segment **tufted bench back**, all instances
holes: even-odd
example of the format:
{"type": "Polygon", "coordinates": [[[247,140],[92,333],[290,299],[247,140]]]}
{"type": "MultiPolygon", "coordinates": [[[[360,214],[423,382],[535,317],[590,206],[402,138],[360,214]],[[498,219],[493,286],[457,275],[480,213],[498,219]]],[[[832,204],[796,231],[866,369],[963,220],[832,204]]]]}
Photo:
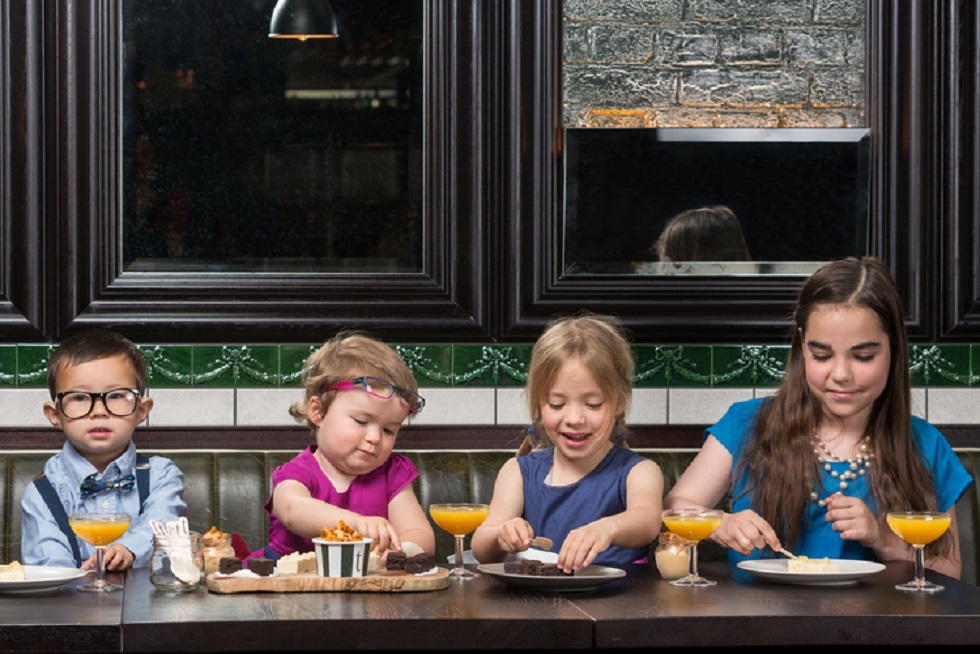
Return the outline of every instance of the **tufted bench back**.
{"type": "MultiPolygon", "coordinates": [[[[188,519],[193,529],[204,532],[214,525],[221,530],[240,534],[253,550],[265,543],[268,525],[263,506],[269,495],[271,474],[276,467],[294,456],[296,451],[222,450],[140,450],[147,455],[158,454],[172,459],[185,474],[185,499],[188,504],[188,519]]],[[[490,502],[497,472],[506,460],[514,455],[514,450],[399,450],[414,461],[420,473],[413,487],[424,509],[438,502],[490,502]]],[[[0,521],[1,528],[0,563],[20,558],[20,499],[24,488],[42,468],[51,451],[5,451],[0,453],[0,521]]],[[[977,585],[978,538],[980,491],[975,484],[957,506],[963,561],[963,579],[977,585]]],[[[665,476],[666,493],[694,457],[696,449],[637,449],[657,462],[665,476]]],[[[435,526],[437,559],[442,561],[453,552],[453,538],[435,526]]],[[[958,450],[958,456],[976,480],[980,471],[980,450],[958,450]]],[[[706,560],[722,558],[721,549],[706,543],[699,553],[706,560]]]]}

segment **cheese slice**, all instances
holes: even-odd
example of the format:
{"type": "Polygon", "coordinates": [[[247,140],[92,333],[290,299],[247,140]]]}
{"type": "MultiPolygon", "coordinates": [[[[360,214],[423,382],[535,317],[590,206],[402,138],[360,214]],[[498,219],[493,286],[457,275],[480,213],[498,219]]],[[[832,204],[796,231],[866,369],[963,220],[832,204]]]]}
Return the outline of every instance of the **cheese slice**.
{"type": "Polygon", "coordinates": [[[826,557],[819,559],[810,559],[806,556],[800,556],[788,562],[788,571],[799,573],[835,573],[839,572],[839,566],[830,562],[830,558],[826,557]]]}
{"type": "Polygon", "coordinates": [[[278,573],[283,574],[301,574],[312,573],[316,571],[316,561],[314,552],[301,553],[294,552],[283,556],[277,561],[276,568],[278,573]]]}

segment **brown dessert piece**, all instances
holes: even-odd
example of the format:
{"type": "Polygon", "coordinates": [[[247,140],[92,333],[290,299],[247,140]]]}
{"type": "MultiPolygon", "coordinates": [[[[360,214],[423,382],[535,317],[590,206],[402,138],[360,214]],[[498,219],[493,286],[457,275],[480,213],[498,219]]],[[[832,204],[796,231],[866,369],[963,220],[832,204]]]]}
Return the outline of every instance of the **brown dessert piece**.
{"type": "Polygon", "coordinates": [[[411,574],[418,574],[426,572],[436,566],[434,554],[424,552],[407,558],[405,570],[411,574]]]}
{"type": "Polygon", "coordinates": [[[218,572],[221,574],[233,574],[238,571],[242,570],[242,559],[235,557],[222,557],[219,561],[219,567],[218,572]]]}
{"type": "Polygon", "coordinates": [[[407,558],[406,553],[392,550],[387,553],[386,564],[386,569],[389,570],[399,571],[406,570],[407,558]]]}
{"type": "Polygon", "coordinates": [[[570,576],[575,573],[566,573],[554,563],[545,563],[541,561],[532,559],[523,559],[516,562],[505,562],[504,567],[504,572],[510,574],[519,574],[531,576],[570,576]]]}
{"type": "Polygon", "coordinates": [[[275,562],[265,557],[256,557],[248,560],[248,569],[255,574],[262,576],[269,576],[273,574],[275,562]]]}

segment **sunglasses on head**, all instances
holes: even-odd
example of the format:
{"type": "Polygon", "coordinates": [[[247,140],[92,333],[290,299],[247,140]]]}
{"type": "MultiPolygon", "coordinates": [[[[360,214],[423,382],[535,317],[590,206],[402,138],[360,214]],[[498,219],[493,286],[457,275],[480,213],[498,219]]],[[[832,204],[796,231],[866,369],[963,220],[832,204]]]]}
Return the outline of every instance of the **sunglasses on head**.
{"type": "Polygon", "coordinates": [[[363,390],[376,397],[383,399],[388,399],[397,394],[400,404],[413,415],[419,413],[425,405],[425,400],[418,394],[410,390],[399,387],[384,379],[368,376],[363,376],[335,384],[325,389],[327,391],[363,390]]]}

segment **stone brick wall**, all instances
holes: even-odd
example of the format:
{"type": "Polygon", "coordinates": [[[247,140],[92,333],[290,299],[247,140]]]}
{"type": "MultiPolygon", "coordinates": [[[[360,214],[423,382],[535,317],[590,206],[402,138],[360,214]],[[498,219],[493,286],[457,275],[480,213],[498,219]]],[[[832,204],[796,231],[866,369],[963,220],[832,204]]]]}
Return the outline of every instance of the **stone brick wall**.
{"type": "Polygon", "coordinates": [[[564,0],[564,124],[568,127],[864,127],[865,0],[564,0]]]}

